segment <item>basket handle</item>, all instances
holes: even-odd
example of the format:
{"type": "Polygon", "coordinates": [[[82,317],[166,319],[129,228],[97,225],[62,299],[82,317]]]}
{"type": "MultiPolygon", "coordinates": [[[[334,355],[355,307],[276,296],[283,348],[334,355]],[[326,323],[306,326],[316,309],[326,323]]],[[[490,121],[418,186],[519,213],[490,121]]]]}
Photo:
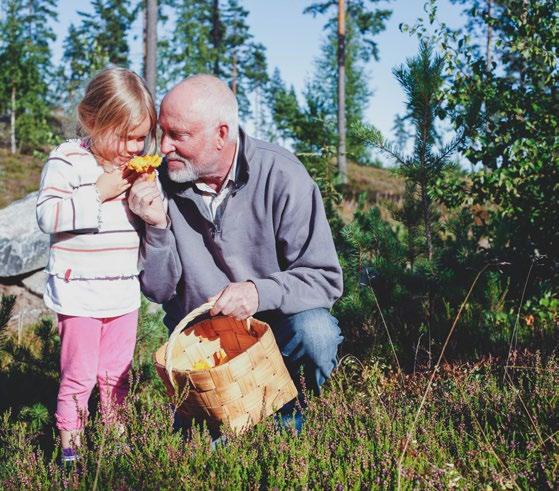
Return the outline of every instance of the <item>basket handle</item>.
{"type": "Polygon", "coordinates": [[[253,336],[255,335],[253,330],[251,326],[251,320],[253,319],[252,315],[244,320],[244,325],[249,335],[253,336]]]}
{"type": "Polygon", "coordinates": [[[175,388],[175,382],[172,370],[172,350],[177,338],[191,321],[210,310],[215,305],[215,300],[203,304],[189,313],[177,324],[169,338],[165,353],[165,365],[166,371],[172,386],[175,388]]]}
{"type": "MultiPolygon", "coordinates": [[[[166,371],[172,386],[176,388],[175,382],[172,370],[173,370],[172,361],[172,350],[177,338],[191,321],[212,309],[217,300],[213,300],[206,303],[195,309],[185,316],[177,325],[171,334],[167,343],[165,354],[165,365],[166,371]]],[[[253,317],[250,317],[245,320],[247,332],[252,333],[250,322],[253,317]]]]}

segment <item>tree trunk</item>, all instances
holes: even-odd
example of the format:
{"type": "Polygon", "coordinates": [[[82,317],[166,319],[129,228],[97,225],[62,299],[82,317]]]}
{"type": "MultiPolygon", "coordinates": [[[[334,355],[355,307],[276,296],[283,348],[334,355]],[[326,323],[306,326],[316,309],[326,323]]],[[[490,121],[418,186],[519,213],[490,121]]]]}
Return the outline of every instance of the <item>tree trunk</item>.
{"type": "Polygon", "coordinates": [[[11,97],[10,120],[10,130],[11,152],[13,154],[15,154],[17,149],[16,132],[16,87],[15,82],[12,86],[11,97]]]}
{"type": "MultiPolygon", "coordinates": [[[[421,200],[427,245],[429,261],[432,267],[433,254],[432,231],[431,214],[430,207],[431,203],[427,193],[427,188],[425,183],[421,183],[420,186],[421,200]]],[[[434,314],[434,295],[432,282],[429,280],[428,295],[428,347],[429,367],[430,369],[432,364],[431,337],[431,330],[434,314]]]]}
{"type": "Polygon", "coordinates": [[[214,51],[214,67],[213,71],[215,76],[218,77],[220,76],[220,67],[219,63],[221,46],[221,32],[220,19],[219,4],[219,0],[213,0],[212,15],[212,28],[211,32],[212,40],[214,51]]]}
{"type": "Polygon", "coordinates": [[[260,125],[262,120],[261,116],[260,107],[260,89],[258,86],[254,92],[254,118],[255,122],[254,133],[255,138],[260,139],[260,125]]]}
{"type": "MultiPolygon", "coordinates": [[[[492,54],[492,25],[488,23],[487,26],[486,52],[486,69],[487,71],[491,70],[492,54]]],[[[487,0],[487,15],[488,19],[491,18],[493,0],[487,0]]]]}
{"type": "Polygon", "coordinates": [[[338,135],[339,139],[338,144],[337,160],[338,168],[342,183],[347,183],[346,138],[345,96],[345,11],[344,0],[338,0],[338,91],[338,135]]]}
{"type": "Polygon", "coordinates": [[[237,95],[238,78],[237,63],[237,52],[238,51],[234,50],[232,56],[232,70],[231,87],[232,91],[235,96],[237,95]]]}
{"type": "Polygon", "coordinates": [[[423,217],[427,245],[429,261],[432,261],[433,257],[432,230],[431,215],[430,207],[431,205],[430,200],[427,194],[427,187],[424,183],[420,184],[421,191],[421,197],[423,217]]]}
{"type": "Polygon", "coordinates": [[[145,76],[148,88],[155,100],[156,94],[156,70],[157,38],[157,32],[158,10],[157,0],[147,0],[146,17],[146,36],[145,71],[146,75],[145,76]]]}
{"type": "Polygon", "coordinates": [[[145,80],[147,77],[147,25],[148,21],[147,16],[147,4],[148,0],[143,0],[143,29],[142,33],[143,41],[143,71],[142,75],[145,80]]]}

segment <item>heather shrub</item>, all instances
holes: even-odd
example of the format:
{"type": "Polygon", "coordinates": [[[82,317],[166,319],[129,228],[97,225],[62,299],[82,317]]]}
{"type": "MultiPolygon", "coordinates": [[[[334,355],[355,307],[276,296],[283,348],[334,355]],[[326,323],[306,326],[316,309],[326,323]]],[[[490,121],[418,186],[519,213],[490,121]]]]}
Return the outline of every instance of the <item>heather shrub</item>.
{"type": "MultiPolygon", "coordinates": [[[[127,432],[121,434],[104,427],[98,417],[91,418],[86,429],[87,443],[81,455],[80,474],[59,468],[57,449],[46,450],[40,446],[39,432],[31,425],[17,420],[9,411],[3,414],[0,425],[0,486],[4,489],[166,489],[174,487],[193,489],[290,489],[295,488],[328,489],[341,488],[394,489],[398,481],[398,464],[405,439],[426,386],[426,373],[407,374],[403,378],[373,357],[360,363],[356,358],[346,357],[327,386],[322,398],[310,398],[303,432],[298,436],[292,428],[280,428],[271,417],[242,436],[228,435],[228,443],[212,450],[210,434],[204,429],[195,428],[185,433],[173,430],[173,413],[168,401],[148,382],[134,383],[123,414],[127,432]]],[[[478,489],[482,487],[554,489],[558,481],[555,463],[559,450],[554,434],[558,424],[558,383],[559,365],[556,359],[517,353],[514,363],[505,370],[502,364],[487,360],[476,363],[442,366],[420,415],[403,462],[399,480],[403,489],[436,488],[478,489]]],[[[53,431],[47,426],[42,431],[53,431]]]]}

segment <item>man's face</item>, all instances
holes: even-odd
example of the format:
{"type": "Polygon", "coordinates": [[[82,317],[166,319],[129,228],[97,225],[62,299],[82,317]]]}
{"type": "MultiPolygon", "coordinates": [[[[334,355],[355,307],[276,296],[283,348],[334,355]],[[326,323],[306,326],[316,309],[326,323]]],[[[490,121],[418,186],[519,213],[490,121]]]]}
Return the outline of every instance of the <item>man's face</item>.
{"type": "Polygon", "coordinates": [[[188,182],[213,175],[216,171],[218,166],[218,153],[216,148],[217,140],[217,129],[208,124],[201,116],[185,111],[182,115],[174,109],[168,102],[164,101],[161,107],[159,122],[162,131],[161,144],[161,151],[166,155],[169,177],[176,182],[188,182]]]}

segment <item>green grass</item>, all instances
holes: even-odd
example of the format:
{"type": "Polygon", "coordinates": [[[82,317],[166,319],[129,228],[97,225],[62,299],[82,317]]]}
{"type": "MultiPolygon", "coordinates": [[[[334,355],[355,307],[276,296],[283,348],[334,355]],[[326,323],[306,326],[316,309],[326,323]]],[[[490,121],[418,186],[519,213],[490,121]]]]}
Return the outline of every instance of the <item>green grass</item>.
{"type": "MultiPolygon", "coordinates": [[[[127,432],[121,436],[104,427],[95,415],[86,427],[87,443],[81,457],[81,474],[60,470],[58,447],[52,418],[53,402],[46,403],[44,393],[29,394],[23,406],[13,399],[2,415],[0,425],[0,489],[382,489],[395,489],[400,478],[401,489],[557,489],[559,482],[559,360],[553,357],[541,359],[538,354],[518,354],[505,374],[502,364],[492,359],[475,363],[443,365],[437,374],[404,457],[400,477],[397,464],[431,372],[426,371],[401,377],[375,357],[361,360],[346,356],[328,383],[322,397],[310,399],[303,433],[297,436],[293,430],[277,428],[272,417],[240,437],[229,435],[229,443],[212,451],[208,432],[196,429],[186,435],[173,430],[173,411],[151,366],[151,352],[165,337],[159,314],[149,314],[143,309],[131,392],[123,416],[127,432]]],[[[24,384],[29,375],[40,377],[32,368],[43,358],[57,356],[56,342],[44,348],[45,327],[40,325],[23,339],[31,348],[25,363],[17,363],[4,352],[0,383],[6,383],[6,374],[24,384]]],[[[56,386],[56,373],[44,369],[43,380],[35,379],[35,383],[56,386]]]]}
{"type": "Polygon", "coordinates": [[[0,182],[2,182],[2,187],[0,195],[0,208],[5,207],[13,201],[23,198],[29,193],[38,190],[39,186],[40,176],[44,160],[38,157],[21,154],[17,154],[13,155],[5,150],[0,149],[0,182]]]}

